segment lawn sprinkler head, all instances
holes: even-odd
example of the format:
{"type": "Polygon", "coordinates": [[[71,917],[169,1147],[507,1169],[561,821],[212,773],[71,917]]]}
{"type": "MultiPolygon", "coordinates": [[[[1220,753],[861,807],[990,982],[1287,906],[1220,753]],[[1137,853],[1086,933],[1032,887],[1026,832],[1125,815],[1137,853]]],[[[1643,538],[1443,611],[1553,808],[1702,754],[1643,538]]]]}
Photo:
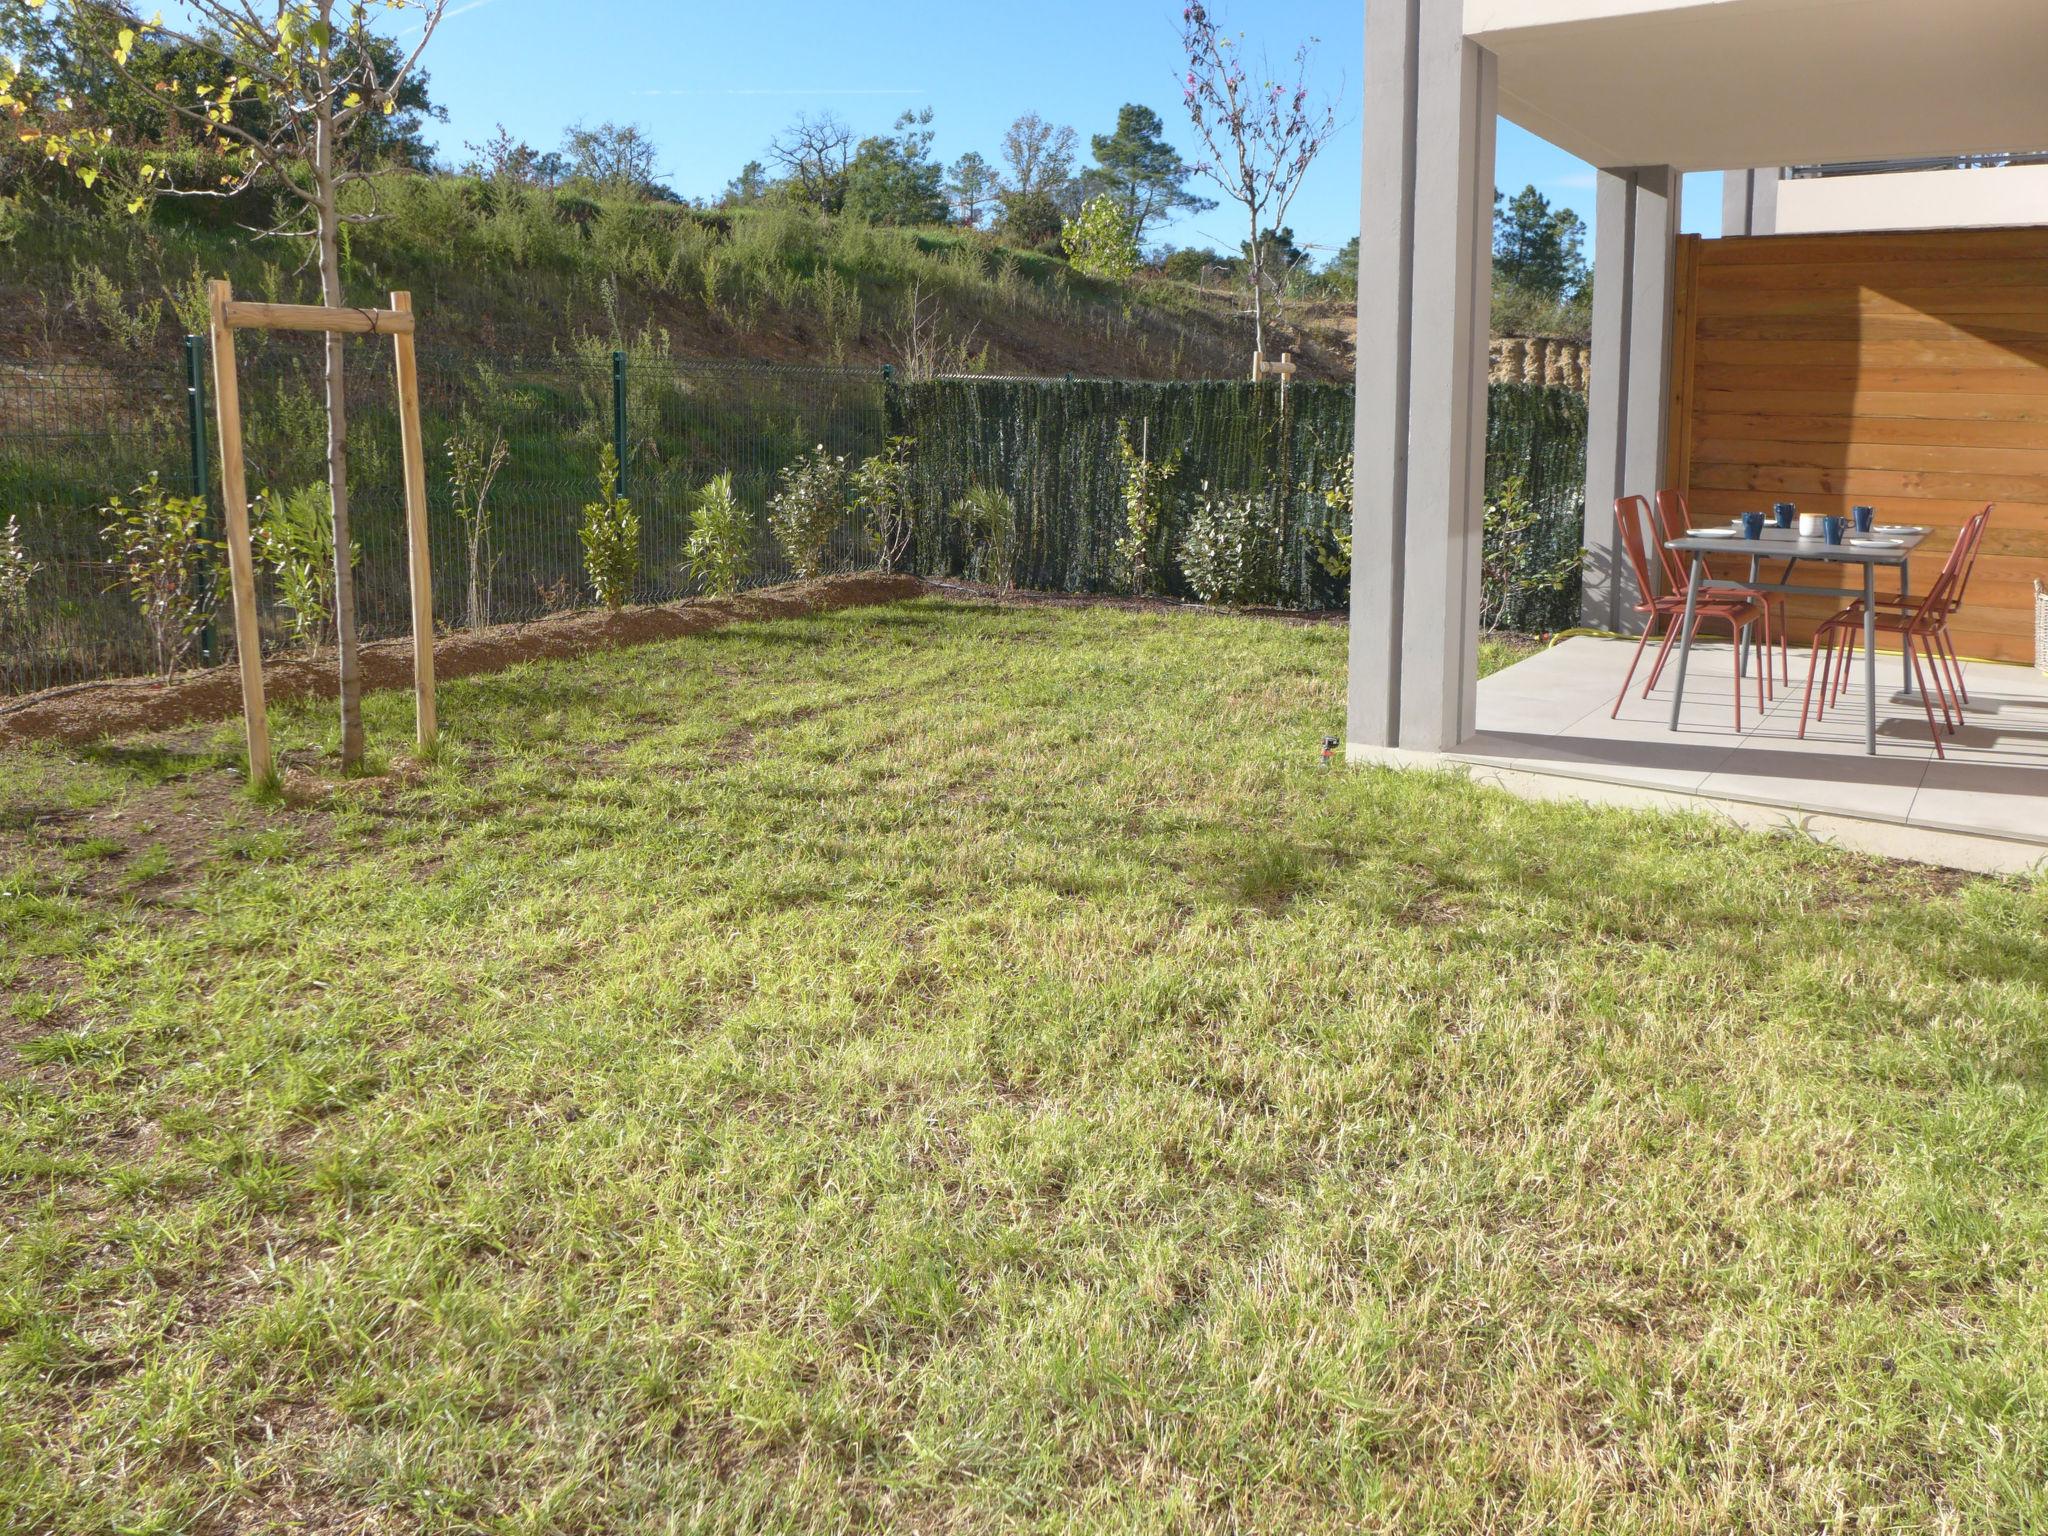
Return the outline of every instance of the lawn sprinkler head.
{"type": "Polygon", "coordinates": [[[1325,737],[1322,741],[1321,755],[1324,762],[1329,763],[1334,759],[1340,744],[1338,738],[1332,737],[1325,737]]]}

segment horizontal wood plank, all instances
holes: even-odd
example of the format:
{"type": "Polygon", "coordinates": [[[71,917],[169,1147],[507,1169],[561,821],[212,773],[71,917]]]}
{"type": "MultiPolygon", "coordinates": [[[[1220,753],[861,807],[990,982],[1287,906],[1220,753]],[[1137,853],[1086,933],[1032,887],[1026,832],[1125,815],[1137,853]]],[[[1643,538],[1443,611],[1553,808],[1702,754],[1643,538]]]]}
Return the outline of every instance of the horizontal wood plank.
{"type": "Polygon", "coordinates": [[[1905,261],[1933,260],[1951,263],[2006,260],[2048,262],[2048,229],[2034,225],[1997,228],[1892,232],[1880,235],[1861,233],[1765,236],[1742,240],[1703,241],[1699,260],[1701,269],[1848,264],[1877,268],[1905,261]]]}
{"type": "Polygon", "coordinates": [[[1702,365],[1743,364],[1944,370],[1967,370],[1974,373],[2014,372],[2048,378],[2048,341],[1960,345],[1950,339],[1930,338],[1923,341],[1842,339],[1722,340],[1701,337],[1694,352],[1702,365]]]}
{"type": "Polygon", "coordinates": [[[1997,394],[1949,395],[1859,388],[1845,391],[1775,389],[1766,387],[1726,388],[1698,388],[1693,397],[1697,412],[1727,418],[1756,412],[1796,419],[1817,416],[1854,419],[1860,422],[2009,423],[2048,423],[2048,394],[1997,394]]]}
{"type": "Polygon", "coordinates": [[[1982,448],[2048,451],[2048,411],[2038,420],[1947,419],[1921,416],[1895,417],[1864,415],[1851,411],[1838,414],[1808,414],[1763,412],[1729,413],[1701,408],[1693,413],[1692,426],[1696,438],[1784,443],[1913,445],[1933,449],[1967,449],[1982,448]]]}
{"type": "Polygon", "coordinates": [[[2048,395],[2048,369],[2017,367],[2006,368],[1910,367],[1877,366],[1853,360],[1822,365],[1793,361],[1698,361],[1695,366],[1695,383],[1699,389],[1749,388],[1811,391],[1834,389],[1846,394],[1862,391],[1965,395],[2048,395]]]}
{"type": "Polygon", "coordinates": [[[232,329],[253,329],[350,334],[398,335],[414,333],[414,317],[410,312],[371,308],[354,308],[241,301],[229,301],[224,308],[224,322],[232,329]]]}
{"type": "Polygon", "coordinates": [[[1779,468],[1924,472],[1994,476],[2008,481],[2036,478],[2042,481],[2043,497],[2048,497],[2048,453],[2036,448],[2007,448],[1886,443],[1852,439],[1831,442],[1725,438],[1698,432],[1694,445],[1695,463],[1750,464],[1779,468]]]}
{"type": "Polygon", "coordinates": [[[2021,285],[1960,285],[1941,288],[1873,288],[1852,282],[1828,287],[1762,290],[1752,287],[1703,288],[1696,299],[1697,311],[1702,317],[1721,318],[1736,316],[1925,316],[1961,324],[1977,316],[2035,317],[2048,307],[2048,271],[2033,283],[2021,285]]]}

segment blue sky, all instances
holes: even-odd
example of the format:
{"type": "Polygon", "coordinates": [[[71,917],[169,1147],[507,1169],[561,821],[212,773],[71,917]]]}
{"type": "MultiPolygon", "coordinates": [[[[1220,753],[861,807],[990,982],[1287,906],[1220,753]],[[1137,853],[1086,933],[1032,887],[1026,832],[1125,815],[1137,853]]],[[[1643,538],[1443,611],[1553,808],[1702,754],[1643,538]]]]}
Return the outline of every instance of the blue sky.
{"type": "MultiPolygon", "coordinates": [[[[552,147],[571,121],[631,121],[644,125],[661,148],[664,179],[686,197],[712,196],[798,112],[833,111],[860,132],[882,131],[906,108],[934,108],[937,152],[949,161],[972,148],[994,160],[1003,129],[1025,110],[1078,129],[1085,161],[1088,135],[1110,129],[1120,103],[1138,101],[1158,110],[1181,151],[1193,159],[1195,146],[1180,105],[1176,71],[1179,6],[1171,0],[1039,0],[1020,6],[981,0],[744,0],[716,5],[686,0],[456,0],[426,56],[434,96],[451,114],[437,134],[445,159],[460,161],[465,142],[482,142],[498,123],[537,146],[552,147]]],[[[1337,99],[1341,129],[1310,175],[1290,219],[1299,239],[1324,255],[1357,231],[1363,0],[1225,0],[1222,16],[1277,58],[1315,36],[1314,84],[1337,99]]],[[[1528,182],[1594,223],[1592,168],[1503,122],[1497,181],[1512,192],[1528,182]]],[[[1157,237],[1176,244],[1233,247],[1243,236],[1230,205],[1180,221],[1157,237]]],[[[1717,232],[1718,177],[1689,180],[1686,228],[1717,232]]]]}

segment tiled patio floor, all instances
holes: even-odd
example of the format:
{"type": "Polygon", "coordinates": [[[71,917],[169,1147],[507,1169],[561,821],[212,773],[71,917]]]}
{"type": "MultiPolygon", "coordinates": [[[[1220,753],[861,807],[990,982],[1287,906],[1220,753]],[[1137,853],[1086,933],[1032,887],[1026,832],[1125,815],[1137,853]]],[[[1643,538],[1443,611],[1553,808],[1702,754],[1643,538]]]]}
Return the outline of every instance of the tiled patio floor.
{"type": "Polygon", "coordinates": [[[1478,698],[1479,735],[1447,758],[1490,770],[1493,781],[1543,794],[1578,785],[1578,797],[1644,803],[1644,795],[1588,793],[1588,785],[1649,793],[1649,799],[1712,802],[1747,822],[1788,822],[1867,850],[2009,872],[2048,861],[2048,679],[2032,668],[1975,663],[1964,674],[1972,697],[1961,732],[1945,739],[1947,758],[1937,760],[1918,701],[1895,696],[1903,675],[1897,655],[1879,655],[1879,755],[1865,754],[1861,665],[1837,709],[1798,737],[1807,654],[1794,648],[1791,685],[1781,684],[1760,719],[1754,711],[1754,680],[1746,680],[1742,731],[1735,731],[1730,698],[1735,679],[1727,646],[1699,646],[1693,655],[1679,731],[1670,730],[1670,673],[1647,700],[1641,694],[1650,652],[1617,719],[1609,717],[1633,644],[1578,636],[1481,681],[1478,698]]]}

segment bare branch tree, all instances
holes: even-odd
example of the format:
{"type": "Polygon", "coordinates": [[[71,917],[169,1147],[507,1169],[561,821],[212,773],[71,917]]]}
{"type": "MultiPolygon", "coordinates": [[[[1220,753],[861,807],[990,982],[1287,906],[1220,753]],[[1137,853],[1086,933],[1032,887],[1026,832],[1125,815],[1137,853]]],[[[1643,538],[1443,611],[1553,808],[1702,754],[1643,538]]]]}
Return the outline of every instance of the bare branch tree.
{"type": "Polygon", "coordinates": [[[802,200],[825,212],[836,213],[843,204],[854,142],[852,129],[834,114],[826,113],[814,117],[805,113],[771,143],[768,154],[792,182],[802,200]]]}
{"type": "Polygon", "coordinates": [[[1335,105],[1310,106],[1306,81],[1314,40],[1302,44],[1292,55],[1292,84],[1271,77],[1254,85],[1245,67],[1242,35],[1227,36],[1200,0],[1191,0],[1184,12],[1182,44],[1188,60],[1183,99],[1208,156],[1195,167],[1245,210],[1248,221],[1247,255],[1257,356],[1264,356],[1270,250],[1261,231],[1280,228],[1310,166],[1335,131],[1335,105]]]}

